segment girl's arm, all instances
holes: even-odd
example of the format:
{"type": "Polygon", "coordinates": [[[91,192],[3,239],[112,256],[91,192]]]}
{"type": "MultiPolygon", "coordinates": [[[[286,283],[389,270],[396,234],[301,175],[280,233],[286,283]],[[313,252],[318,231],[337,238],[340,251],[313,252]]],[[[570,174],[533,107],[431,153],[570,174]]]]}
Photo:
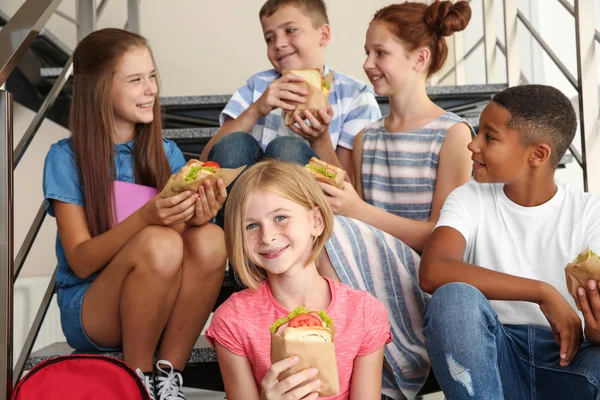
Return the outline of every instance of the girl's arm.
{"type": "Polygon", "coordinates": [[[110,230],[93,238],[90,233],[84,208],[81,206],[56,200],[52,200],[57,223],[58,232],[69,266],[78,277],[84,279],[106,266],[109,262],[130,239],[148,225],[163,225],[170,226],[184,222],[193,216],[196,194],[185,192],[164,200],[157,195],[139,210],[110,230]]]}
{"type": "Polygon", "coordinates": [[[449,129],[445,139],[440,150],[436,181],[432,202],[430,217],[429,221],[437,223],[443,203],[449,194],[456,188],[466,183],[470,180],[472,169],[471,153],[467,147],[472,138],[471,131],[467,125],[463,123],[457,123],[449,129]]]}
{"type": "Polygon", "coordinates": [[[384,351],[384,346],[366,356],[360,356],[355,359],[353,369],[350,393],[350,400],[379,400],[381,397],[381,388],[384,351]]]}
{"type": "MultiPolygon", "coordinates": [[[[440,151],[440,159],[432,203],[430,220],[425,222],[397,216],[365,202],[360,197],[350,186],[346,185],[343,191],[326,184],[320,184],[326,194],[330,196],[329,201],[332,206],[334,213],[343,215],[360,220],[386,232],[397,238],[418,252],[423,251],[424,246],[435,226],[443,203],[450,192],[457,187],[469,181],[471,173],[470,151],[466,147],[471,139],[471,131],[465,124],[459,123],[450,128],[440,151]]],[[[357,163],[363,161],[355,159],[355,183],[360,180],[359,176],[362,167],[357,167],[357,163]]],[[[362,184],[359,191],[356,185],[358,193],[362,193],[362,184]]],[[[355,140],[355,151],[359,148],[355,140]]]]}
{"type": "Polygon", "coordinates": [[[215,346],[221,372],[225,388],[227,399],[232,400],[259,400],[259,394],[254,377],[252,367],[247,357],[237,355],[231,352],[215,341],[215,346]]]}

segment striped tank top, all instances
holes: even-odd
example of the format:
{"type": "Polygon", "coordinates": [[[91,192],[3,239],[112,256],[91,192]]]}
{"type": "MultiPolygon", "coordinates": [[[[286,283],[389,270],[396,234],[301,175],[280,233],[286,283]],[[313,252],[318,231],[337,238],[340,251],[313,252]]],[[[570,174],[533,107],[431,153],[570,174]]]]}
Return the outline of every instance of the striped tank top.
{"type": "Polygon", "coordinates": [[[464,119],[451,112],[447,112],[418,130],[407,132],[389,132],[384,125],[385,117],[365,127],[363,138],[362,171],[362,182],[365,201],[390,213],[415,220],[429,221],[439,159],[439,153],[448,130],[457,123],[463,122],[468,124],[464,119]]]}

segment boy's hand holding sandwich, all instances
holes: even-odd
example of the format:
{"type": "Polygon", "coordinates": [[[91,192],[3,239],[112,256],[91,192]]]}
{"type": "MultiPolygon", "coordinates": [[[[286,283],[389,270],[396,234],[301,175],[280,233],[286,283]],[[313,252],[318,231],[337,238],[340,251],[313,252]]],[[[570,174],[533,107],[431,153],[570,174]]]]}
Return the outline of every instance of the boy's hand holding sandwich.
{"type": "Polygon", "coordinates": [[[577,305],[584,317],[585,337],[593,344],[600,345],[600,296],[598,284],[600,280],[600,257],[588,247],[581,253],[577,257],[573,262],[568,264],[565,271],[567,286],[577,305]]]}
{"type": "Polygon", "coordinates": [[[289,111],[293,112],[296,108],[297,104],[305,103],[308,92],[305,88],[297,84],[304,82],[303,78],[299,76],[291,74],[283,74],[282,77],[272,82],[258,100],[249,106],[248,111],[252,113],[257,117],[252,126],[261,118],[265,117],[272,111],[278,108],[282,108],[284,112],[289,111]]]}

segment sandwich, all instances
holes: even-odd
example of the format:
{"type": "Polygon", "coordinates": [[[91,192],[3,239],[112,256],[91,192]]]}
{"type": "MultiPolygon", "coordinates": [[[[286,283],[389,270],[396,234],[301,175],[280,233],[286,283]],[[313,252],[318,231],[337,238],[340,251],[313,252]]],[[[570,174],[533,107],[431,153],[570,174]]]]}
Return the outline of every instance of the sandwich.
{"type": "Polygon", "coordinates": [[[335,329],[333,321],[324,310],[318,311],[309,311],[304,307],[300,306],[284,317],[277,319],[270,328],[271,342],[270,356],[272,364],[291,356],[299,356],[299,362],[279,375],[280,380],[308,368],[316,368],[318,372],[317,378],[321,380],[321,384],[318,390],[320,396],[331,396],[339,393],[340,389],[334,343],[335,329]]]}
{"type": "Polygon", "coordinates": [[[308,312],[304,307],[300,306],[290,313],[287,317],[283,317],[277,320],[270,328],[271,332],[281,337],[285,340],[316,342],[333,342],[333,320],[328,316],[324,310],[317,312],[308,312]]]}
{"type": "Polygon", "coordinates": [[[308,92],[305,103],[294,103],[296,107],[294,111],[284,111],[284,122],[286,126],[290,126],[295,123],[294,116],[299,114],[303,119],[303,110],[310,110],[313,115],[320,109],[326,109],[328,103],[328,99],[333,80],[333,75],[331,72],[324,77],[321,74],[319,69],[311,69],[289,70],[283,69],[282,75],[292,74],[303,78],[304,82],[296,82],[293,84],[304,87],[308,92]]]}
{"type": "Polygon", "coordinates": [[[313,157],[309,161],[309,163],[305,165],[305,169],[313,175],[317,181],[323,182],[338,188],[339,189],[343,189],[343,184],[346,177],[346,172],[342,169],[334,165],[329,164],[317,158],[313,157]]]}
{"type": "Polygon", "coordinates": [[[170,197],[187,190],[193,191],[197,191],[199,187],[203,185],[206,180],[210,181],[214,192],[218,191],[217,180],[222,179],[226,187],[230,185],[233,181],[243,170],[245,166],[235,169],[222,169],[219,164],[213,161],[204,162],[194,159],[190,159],[187,163],[177,174],[172,175],[160,194],[164,198],[170,197]]]}
{"type": "Polygon", "coordinates": [[[579,307],[577,291],[578,287],[586,287],[587,282],[590,280],[600,281],[600,258],[597,253],[591,250],[587,247],[583,252],[579,254],[573,262],[568,264],[565,270],[567,285],[569,292],[579,307]]]}

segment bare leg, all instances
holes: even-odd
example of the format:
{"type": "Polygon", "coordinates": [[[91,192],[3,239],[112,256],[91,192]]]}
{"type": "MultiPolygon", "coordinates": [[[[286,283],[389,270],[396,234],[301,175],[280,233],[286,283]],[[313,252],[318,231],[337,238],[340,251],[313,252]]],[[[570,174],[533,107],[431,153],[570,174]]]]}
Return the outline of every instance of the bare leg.
{"type": "Polygon", "coordinates": [[[321,276],[326,277],[339,282],[340,279],[335,270],[331,262],[327,253],[325,247],[320,253],[316,261],[318,271],[321,276]]]}
{"type": "Polygon", "coordinates": [[[165,329],[161,342],[158,358],[170,361],[176,369],[182,370],[211,312],[221,288],[224,275],[226,260],[226,254],[223,230],[216,225],[210,223],[189,230],[184,238],[183,274],[181,286],[172,312],[165,329]]]}
{"type": "Polygon", "coordinates": [[[106,267],[100,273],[87,291],[83,301],[82,320],[86,334],[99,347],[123,347],[125,362],[134,369],[139,368],[143,371],[151,371],[153,357],[158,341],[172,311],[181,281],[181,267],[183,256],[183,242],[179,234],[171,228],[156,226],[151,226],[144,229],[128,242],[106,267]]]}

